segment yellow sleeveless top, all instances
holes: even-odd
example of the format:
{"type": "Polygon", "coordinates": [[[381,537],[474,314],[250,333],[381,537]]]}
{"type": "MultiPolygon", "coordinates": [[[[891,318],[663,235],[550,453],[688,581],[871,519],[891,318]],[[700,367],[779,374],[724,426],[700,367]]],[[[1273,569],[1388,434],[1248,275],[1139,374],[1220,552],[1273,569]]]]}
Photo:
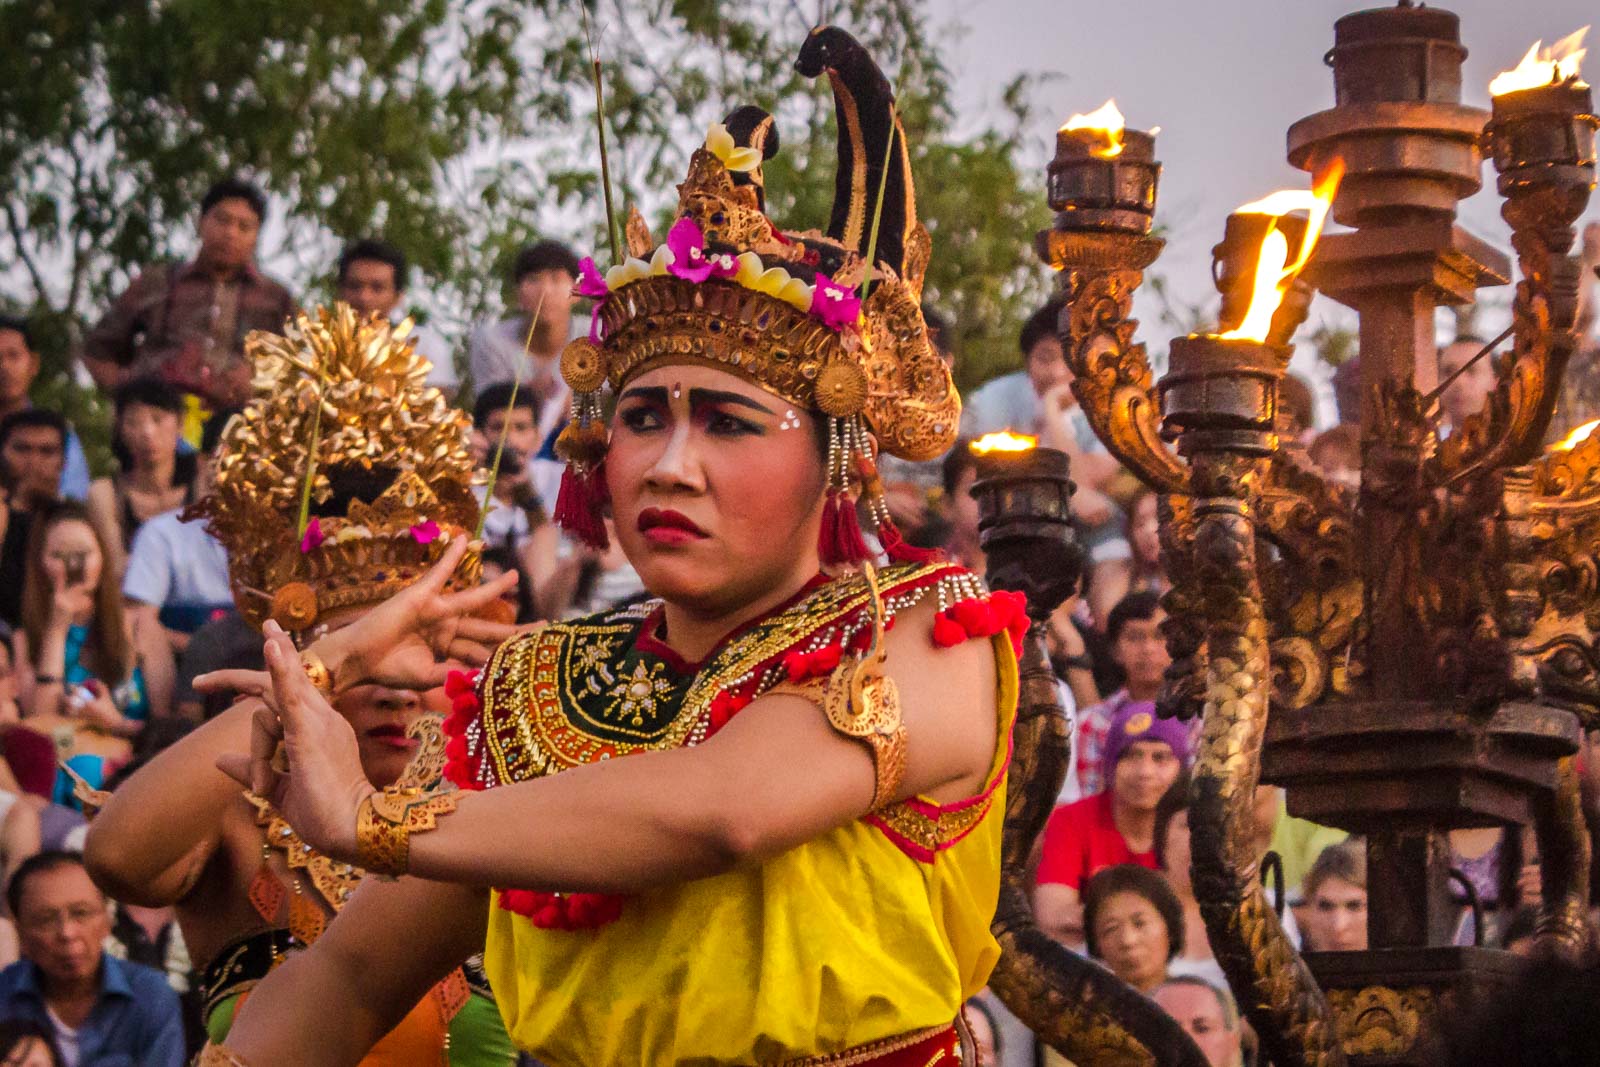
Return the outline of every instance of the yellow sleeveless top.
{"type": "MultiPolygon", "coordinates": [[[[1015,639],[1025,626],[1019,597],[984,591],[971,573],[946,564],[889,568],[881,575],[887,611],[903,610],[926,595],[939,595],[942,644],[954,643],[949,626],[992,640],[998,672],[999,743],[982,793],[953,805],[915,798],[838,827],[761,864],[620,899],[495,891],[483,964],[516,1045],[553,1067],[683,1063],[764,1064],[823,1054],[951,1022],[965,999],[981,989],[1000,952],[989,928],[998,893],[1005,776],[1016,704],[1015,639]]],[[[816,583],[796,603],[730,637],[703,665],[684,665],[653,638],[651,606],[547,628],[500,649],[471,693],[457,683],[450,775],[467,788],[486,787],[648,748],[697,742],[761,693],[815,676],[864,643],[866,583],[849,577],[816,583]]]]}

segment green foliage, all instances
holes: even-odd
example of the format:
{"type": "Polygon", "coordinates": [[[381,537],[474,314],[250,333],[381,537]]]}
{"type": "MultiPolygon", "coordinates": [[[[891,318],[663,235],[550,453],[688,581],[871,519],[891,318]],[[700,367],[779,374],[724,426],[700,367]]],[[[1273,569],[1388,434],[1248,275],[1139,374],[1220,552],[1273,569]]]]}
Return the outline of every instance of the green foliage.
{"type": "MultiPolygon", "coordinates": [[[[500,310],[504,275],[516,249],[535,236],[561,236],[586,249],[605,249],[596,143],[590,43],[574,0],[273,0],[0,0],[0,176],[0,303],[33,310],[52,321],[43,389],[64,396],[70,342],[143,264],[190,248],[198,197],[221,173],[250,173],[271,193],[292,285],[311,303],[324,296],[339,242],[376,232],[402,247],[416,266],[413,290],[437,327],[460,340],[472,320],[500,310]]],[[[819,226],[826,220],[835,163],[832,102],[826,86],[801,79],[792,66],[812,15],[846,26],[866,42],[897,86],[920,181],[919,208],[936,244],[927,297],[955,316],[967,386],[1015,364],[1016,329],[1049,285],[1029,250],[1032,234],[1047,224],[1040,160],[1025,161],[1023,82],[1007,96],[1009,128],[954,135],[949,73],[939,59],[922,5],[912,0],[827,0],[817,5],[749,0],[589,0],[594,47],[603,63],[607,128],[619,208],[635,202],[654,220],[671,212],[675,186],[707,126],[738,104],[756,102],[776,113],[786,149],[767,169],[774,217],[789,229],[819,226]]]]}

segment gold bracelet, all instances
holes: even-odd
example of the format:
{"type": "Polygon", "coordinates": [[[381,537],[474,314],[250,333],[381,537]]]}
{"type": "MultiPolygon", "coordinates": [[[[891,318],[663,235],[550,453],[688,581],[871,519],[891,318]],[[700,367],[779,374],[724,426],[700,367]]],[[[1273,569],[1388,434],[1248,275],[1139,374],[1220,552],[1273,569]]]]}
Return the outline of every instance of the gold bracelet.
{"type": "Polygon", "coordinates": [[[392,787],[369,794],[359,805],[357,823],[357,865],[370,873],[394,877],[405,874],[409,868],[409,839],[412,834],[426,832],[435,828],[440,817],[455,811],[461,796],[456,791],[435,793],[415,788],[392,787]]]}
{"type": "Polygon", "coordinates": [[[310,649],[301,652],[300,659],[304,670],[313,687],[331,702],[335,694],[332,673],[319,655],[310,649]]]}
{"type": "Polygon", "coordinates": [[[249,1067],[248,1063],[224,1046],[208,1043],[202,1050],[195,1061],[195,1067],[249,1067]]]}

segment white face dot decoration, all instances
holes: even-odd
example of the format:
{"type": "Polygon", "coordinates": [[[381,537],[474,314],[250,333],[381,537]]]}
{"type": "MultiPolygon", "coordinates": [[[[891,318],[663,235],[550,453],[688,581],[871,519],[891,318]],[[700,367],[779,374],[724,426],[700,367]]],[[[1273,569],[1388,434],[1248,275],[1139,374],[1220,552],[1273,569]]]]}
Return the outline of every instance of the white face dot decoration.
{"type": "Polygon", "coordinates": [[[798,428],[801,424],[798,414],[792,409],[787,409],[782,419],[779,424],[779,428],[783,430],[790,430],[798,428]]]}

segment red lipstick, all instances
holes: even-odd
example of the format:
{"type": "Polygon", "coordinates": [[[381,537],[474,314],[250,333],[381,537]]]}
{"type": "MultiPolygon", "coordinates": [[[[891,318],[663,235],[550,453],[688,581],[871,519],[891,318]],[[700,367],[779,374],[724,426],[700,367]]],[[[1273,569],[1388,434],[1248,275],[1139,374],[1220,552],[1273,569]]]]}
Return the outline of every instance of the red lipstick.
{"type": "Polygon", "coordinates": [[[637,522],[637,529],[650,540],[663,545],[681,545],[704,538],[708,535],[687,517],[673,510],[648,507],[640,512],[637,522]]]}

